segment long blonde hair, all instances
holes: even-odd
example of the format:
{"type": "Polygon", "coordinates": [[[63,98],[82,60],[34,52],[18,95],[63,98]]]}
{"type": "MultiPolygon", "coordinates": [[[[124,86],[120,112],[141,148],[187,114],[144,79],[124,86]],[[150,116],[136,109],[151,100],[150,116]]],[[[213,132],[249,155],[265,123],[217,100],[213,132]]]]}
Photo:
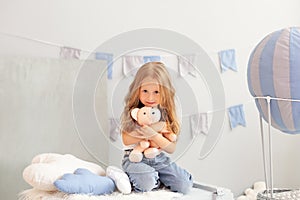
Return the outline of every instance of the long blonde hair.
{"type": "Polygon", "coordinates": [[[121,118],[121,131],[130,132],[134,130],[135,125],[131,117],[130,112],[133,108],[141,107],[142,106],[139,100],[139,91],[143,80],[147,77],[153,78],[159,83],[160,87],[160,92],[161,96],[160,107],[164,110],[166,110],[167,120],[168,125],[170,129],[173,133],[178,134],[180,129],[179,121],[176,114],[174,98],[175,94],[175,90],[171,82],[170,76],[164,64],[160,62],[149,62],[140,67],[140,68],[137,72],[134,79],[129,88],[129,90],[125,98],[125,106],[121,118]]]}

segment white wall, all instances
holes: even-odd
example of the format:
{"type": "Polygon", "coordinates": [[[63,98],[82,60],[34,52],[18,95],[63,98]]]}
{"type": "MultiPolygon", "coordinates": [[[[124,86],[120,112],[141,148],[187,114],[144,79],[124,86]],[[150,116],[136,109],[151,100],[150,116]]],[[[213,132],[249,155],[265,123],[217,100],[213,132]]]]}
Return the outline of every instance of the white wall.
{"type": "MultiPolygon", "coordinates": [[[[283,1],[279,0],[254,0],[250,1],[236,0],[219,1],[215,0],[205,1],[194,0],[186,1],[181,0],[149,1],[133,0],[121,1],[113,0],[109,1],[97,0],[80,1],[68,0],[37,1],[32,0],[24,1],[1,1],[0,3],[0,31],[13,34],[42,40],[82,49],[92,50],[103,42],[120,33],[140,28],[159,28],[172,30],[182,34],[192,39],[205,49],[217,66],[218,62],[217,52],[224,49],[233,48],[237,51],[238,72],[229,72],[220,75],[222,79],[225,90],[227,106],[249,102],[251,98],[247,89],[246,74],[247,64],[250,52],[261,39],[269,33],[284,27],[300,25],[299,11],[300,1],[296,0],[283,1]]],[[[245,107],[247,127],[239,127],[230,131],[229,122],[225,124],[222,138],[210,156],[204,160],[197,159],[198,148],[197,143],[177,162],[182,166],[190,170],[198,181],[228,187],[237,195],[254,182],[263,178],[262,158],[259,131],[258,114],[253,103],[246,103],[245,107]]],[[[274,142],[275,184],[279,187],[300,187],[300,174],[296,171],[300,163],[298,150],[299,136],[290,136],[274,131],[274,142]]]]}

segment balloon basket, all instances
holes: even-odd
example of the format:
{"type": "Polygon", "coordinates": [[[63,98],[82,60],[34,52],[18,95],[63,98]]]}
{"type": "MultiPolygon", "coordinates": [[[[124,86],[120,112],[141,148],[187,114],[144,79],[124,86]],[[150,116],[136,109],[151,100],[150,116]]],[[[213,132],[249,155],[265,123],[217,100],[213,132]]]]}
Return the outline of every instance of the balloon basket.
{"type": "Polygon", "coordinates": [[[299,200],[300,198],[300,189],[273,189],[272,194],[272,198],[271,195],[271,190],[266,190],[262,192],[257,194],[257,200],[299,200]]]}

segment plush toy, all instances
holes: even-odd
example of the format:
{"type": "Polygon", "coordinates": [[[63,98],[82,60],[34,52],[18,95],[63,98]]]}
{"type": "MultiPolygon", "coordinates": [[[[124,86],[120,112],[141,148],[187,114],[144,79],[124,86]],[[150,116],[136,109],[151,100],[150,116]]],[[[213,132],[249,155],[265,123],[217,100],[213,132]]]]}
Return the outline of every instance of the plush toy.
{"type": "Polygon", "coordinates": [[[43,191],[53,192],[58,190],[70,194],[89,194],[93,195],[110,194],[117,188],[122,194],[129,194],[131,191],[131,185],[127,174],[120,169],[114,166],[108,166],[106,171],[100,166],[94,163],[88,162],[75,157],[75,156],[68,154],[64,155],[53,153],[46,153],[38,155],[33,158],[31,164],[24,169],[23,174],[24,180],[36,189],[43,191]]]}
{"type": "MultiPolygon", "coordinates": [[[[151,127],[152,129],[161,134],[172,142],[176,141],[177,137],[176,134],[172,133],[166,129],[168,128],[167,127],[166,122],[160,121],[161,117],[161,113],[159,109],[158,108],[150,107],[145,106],[145,107],[140,108],[136,108],[131,111],[131,115],[133,119],[135,119],[140,126],[142,126],[146,125],[151,127]]],[[[143,152],[146,158],[153,158],[158,155],[161,151],[153,142],[145,140],[143,140],[137,145],[136,145],[129,155],[129,160],[132,162],[139,162],[141,161],[143,157],[143,152]]]]}
{"type": "Polygon", "coordinates": [[[45,154],[40,154],[34,157],[30,165],[26,167],[23,171],[23,177],[26,182],[35,188],[40,190],[47,191],[56,191],[57,189],[53,184],[57,179],[61,178],[64,174],[68,173],[72,173],[78,168],[83,168],[87,169],[93,173],[101,176],[105,175],[105,170],[100,166],[94,163],[89,162],[79,159],[72,155],[68,154],[63,155],[54,153],[43,153],[45,154]]]}
{"type": "Polygon", "coordinates": [[[252,188],[248,188],[244,191],[244,195],[239,196],[237,199],[238,200],[256,200],[257,198],[257,194],[264,191],[265,189],[266,191],[266,186],[265,182],[261,181],[257,182],[256,181],[253,185],[253,190],[252,188]]]}

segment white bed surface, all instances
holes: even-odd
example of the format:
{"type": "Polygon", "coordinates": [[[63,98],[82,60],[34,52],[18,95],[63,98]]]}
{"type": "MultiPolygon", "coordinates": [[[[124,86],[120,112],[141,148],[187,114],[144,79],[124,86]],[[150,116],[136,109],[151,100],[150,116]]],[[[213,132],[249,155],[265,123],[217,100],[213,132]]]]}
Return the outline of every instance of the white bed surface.
{"type": "Polygon", "coordinates": [[[124,195],[118,192],[115,192],[109,195],[105,195],[93,196],[78,194],[67,194],[60,192],[49,192],[33,189],[29,189],[24,191],[19,195],[19,200],[133,200],[131,199],[138,200],[163,200],[180,199],[183,195],[180,193],[171,192],[167,190],[160,190],[142,193],[137,193],[133,192],[127,195],[124,195]]]}
{"type": "Polygon", "coordinates": [[[228,189],[223,188],[219,187],[211,186],[206,185],[197,183],[198,184],[194,184],[194,186],[191,191],[187,194],[177,198],[173,198],[175,199],[186,200],[234,200],[234,197],[232,192],[228,189]]]}
{"type": "Polygon", "coordinates": [[[127,195],[124,195],[118,192],[115,192],[109,195],[91,196],[87,195],[73,194],[67,194],[60,192],[48,192],[35,189],[29,189],[22,192],[19,196],[19,200],[133,200],[131,199],[138,200],[198,200],[234,200],[233,195],[230,190],[224,188],[205,185],[197,183],[192,189],[189,194],[184,195],[180,193],[172,192],[168,190],[163,189],[149,192],[141,193],[137,193],[133,192],[127,195]]]}

